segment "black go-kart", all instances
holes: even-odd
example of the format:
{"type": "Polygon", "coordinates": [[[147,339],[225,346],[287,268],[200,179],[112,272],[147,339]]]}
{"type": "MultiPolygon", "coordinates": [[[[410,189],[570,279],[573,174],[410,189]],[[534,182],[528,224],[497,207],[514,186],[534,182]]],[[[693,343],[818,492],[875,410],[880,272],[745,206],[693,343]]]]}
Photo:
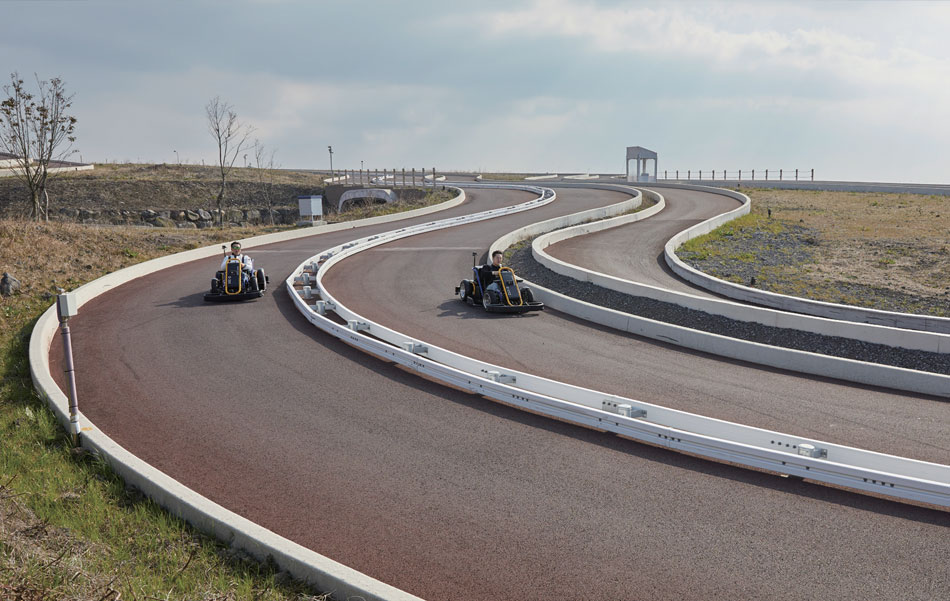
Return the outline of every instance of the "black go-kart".
{"type": "Polygon", "coordinates": [[[473,279],[463,279],[455,289],[456,294],[460,300],[470,305],[480,304],[487,312],[518,314],[531,311],[539,311],[544,309],[544,304],[535,300],[531,290],[526,287],[519,287],[519,283],[523,281],[516,277],[515,272],[510,267],[502,267],[495,271],[491,270],[490,266],[479,267],[474,264],[477,254],[473,252],[473,279]],[[493,283],[497,283],[497,289],[487,288],[493,283]]]}
{"type": "Polygon", "coordinates": [[[215,277],[211,282],[211,290],[204,295],[204,300],[214,302],[227,302],[254,299],[262,297],[269,279],[264,273],[263,269],[257,269],[245,274],[240,260],[235,258],[229,258],[223,270],[217,271],[215,277]]]}

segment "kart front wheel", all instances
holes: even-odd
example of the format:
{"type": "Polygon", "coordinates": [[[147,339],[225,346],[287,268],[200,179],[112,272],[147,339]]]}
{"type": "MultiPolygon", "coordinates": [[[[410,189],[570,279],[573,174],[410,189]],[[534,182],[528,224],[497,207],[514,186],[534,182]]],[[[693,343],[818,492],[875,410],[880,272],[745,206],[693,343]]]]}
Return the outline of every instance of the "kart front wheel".
{"type": "Polygon", "coordinates": [[[267,279],[264,273],[263,269],[257,269],[255,274],[257,283],[258,290],[262,291],[265,290],[266,286],[267,279]]]}
{"type": "Polygon", "coordinates": [[[493,304],[497,304],[495,301],[495,295],[494,291],[490,291],[486,290],[482,296],[482,300],[483,308],[487,309],[493,304]]]}
{"type": "Polygon", "coordinates": [[[468,286],[468,282],[465,280],[461,280],[458,290],[458,295],[459,299],[463,302],[467,302],[469,295],[468,286]]]}
{"type": "Polygon", "coordinates": [[[528,288],[521,288],[520,292],[522,299],[525,303],[530,303],[534,302],[533,292],[528,288]]]}

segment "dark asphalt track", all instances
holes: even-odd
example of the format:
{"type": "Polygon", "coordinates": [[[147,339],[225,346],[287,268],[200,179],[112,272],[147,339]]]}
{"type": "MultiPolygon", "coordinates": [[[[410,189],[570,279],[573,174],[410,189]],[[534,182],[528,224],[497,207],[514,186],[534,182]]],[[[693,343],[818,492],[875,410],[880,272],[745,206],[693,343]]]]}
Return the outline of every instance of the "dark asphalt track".
{"type": "MultiPolygon", "coordinates": [[[[434,384],[356,351],[316,330],[298,315],[279,283],[305,258],[336,243],[402,225],[367,228],[248,250],[275,284],[259,302],[212,306],[201,299],[218,259],[198,261],[134,281],[87,304],[72,322],[82,410],[121,445],[209,498],[293,540],[377,578],[433,601],[440,599],[933,599],[950,597],[950,515],[696,459],[540,417],[434,384]]],[[[492,318],[451,298],[452,288],[467,272],[472,252],[522,224],[619,200],[617,193],[562,190],[555,204],[511,217],[416,237],[347,260],[329,273],[328,282],[342,302],[413,335],[485,359],[593,387],[794,432],[947,462],[948,405],[934,400],[846,386],[719,360],[595,328],[552,312],[512,318],[492,318]]],[[[473,190],[469,202],[444,216],[528,200],[528,193],[473,190]]]]}
{"type": "Polygon", "coordinates": [[[654,190],[663,195],[666,201],[666,209],[650,218],[603,231],[565,240],[546,248],[548,254],[565,262],[613,276],[667,289],[710,298],[722,298],[705,289],[685,281],[674,274],[664,260],[664,245],[676,234],[715,215],[737,208],[740,204],[737,200],[718,194],[686,190],[661,188],[654,190]]]}

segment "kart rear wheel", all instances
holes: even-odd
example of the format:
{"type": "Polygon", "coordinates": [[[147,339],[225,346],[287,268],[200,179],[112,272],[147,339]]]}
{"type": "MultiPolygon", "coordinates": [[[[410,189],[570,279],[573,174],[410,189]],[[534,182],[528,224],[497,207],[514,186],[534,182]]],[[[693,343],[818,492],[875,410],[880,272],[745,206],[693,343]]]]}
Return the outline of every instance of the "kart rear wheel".
{"type": "Polygon", "coordinates": [[[533,292],[528,288],[521,288],[520,291],[522,299],[525,303],[530,303],[534,302],[533,292]]]}
{"type": "Polygon", "coordinates": [[[265,290],[266,286],[267,279],[264,273],[263,269],[257,269],[255,274],[257,283],[257,288],[261,291],[265,290]]]}

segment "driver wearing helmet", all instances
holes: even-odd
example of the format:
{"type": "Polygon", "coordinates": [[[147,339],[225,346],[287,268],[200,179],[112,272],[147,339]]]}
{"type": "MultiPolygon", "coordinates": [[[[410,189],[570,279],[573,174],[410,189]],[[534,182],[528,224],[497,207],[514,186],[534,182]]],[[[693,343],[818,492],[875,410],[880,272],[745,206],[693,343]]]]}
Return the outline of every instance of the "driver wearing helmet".
{"type": "Polygon", "coordinates": [[[253,271],[253,260],[247,255],[241,252],[241,245],[239,241],[235,241],[230,244],[231,250],[231,254],[225,256],[222,262],[220,269],[224,271],[229,260],[235,259],[240,260],[242,265],[243,284],[246,288],[250,280],[250,276],[253,271]]]}

